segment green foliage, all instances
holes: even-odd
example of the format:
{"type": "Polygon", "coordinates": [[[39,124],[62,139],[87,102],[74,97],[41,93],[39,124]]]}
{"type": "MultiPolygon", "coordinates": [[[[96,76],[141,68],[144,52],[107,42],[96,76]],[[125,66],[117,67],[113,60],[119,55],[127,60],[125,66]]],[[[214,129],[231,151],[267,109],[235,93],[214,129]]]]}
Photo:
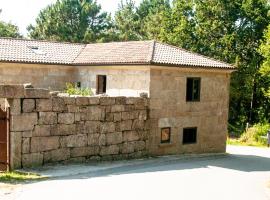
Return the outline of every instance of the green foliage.
{"type": "Polygon", "coordinates": [[[143,0],[139,6],[140,7],[135,7],[135,2],[132,0],[126,0],[124,4],[122,0],[115,15],[115,29],[118,34],[118,40],[124,41],[131,40],[140,40],[157,39],[161,39],[162,25],[166,21],[164,21],[166,14],[170,12],[170,5],[169,0],[143,0]]]}
{"type": "Polygon", "coordinates": [[[75,84],[70,83],[66,83],[66,86],[65,93],[69,93],[67,94],[72,95],[88,96],[92,96],[93,94],[94,93],[90,90],[92,89],[86,88],[79,88],[75,86],[75,84]]]}
{"type": "Polygon", "coordinates": [[[40,12],[36,20],[36,25],[30,25],[28,28],[29,34],[31,38],[52,40],[61,41],[86,43],[98,41],[103,40],[106,35],[106,31],[111,28],[111,18],[105,12],[101,13],[101,6],[97,4],[95,0],[57,0],[55,4],[50,5],[40,12]]]}
{"type": "Polygon", "coordinates": [[[241,138],[235,139],[228,139],[228,143],[231,144],[236,144],[252,146],[266,146],[267,144],[267,132],[270,128],[270,124],[268,123],[259,123],[247,129],[247,131],[243,132],[240,137],[241,138]]]}
{"type": "MultiPolygon", "coordinates": [[[[22,37],[19,32],[19,28],[17,26],[10,23],[5,23],[7,22],[0,21],[0,37],[5,37],[20,38],[22,37]]],[[[0,13],[1,15],[1,11],[0,9],[0,13]]]]}
{"type": "Polygon", "coordinates": [[[126,2],[121,1],[119,8],[115,15],[115,27],[118,34],[118,36],[119,40],[123,41],[132,40],[139,40],[143,38],[139,35],[139,28],[140,26],[139,21],[139,17],[136,12],[135,2],[132,0],[126,0],[126,2]]]}

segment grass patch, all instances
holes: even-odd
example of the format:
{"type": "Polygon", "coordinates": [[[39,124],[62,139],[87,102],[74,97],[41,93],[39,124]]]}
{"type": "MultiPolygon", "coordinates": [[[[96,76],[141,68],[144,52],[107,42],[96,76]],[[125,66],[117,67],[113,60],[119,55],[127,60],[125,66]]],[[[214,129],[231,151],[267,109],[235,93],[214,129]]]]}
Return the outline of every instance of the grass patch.
{"type": "Polygon", "coordinates": [[[10,171],[12,172],[6,172],[0,173],[0,182],[8,183],[12,183],[16,184],[17,183],[21,183],[29,181],[40,180],[46,178],[37,174],[27,173],[20,172],[14,171],[10,171]]]}
{"type": "Polygon", "coordinates": [[[227,138],[227,143],[228,145],[232,145],[247,146],[261,147],[265,147],[267,146],[261,143],[256,141],[254,141],[244,142],[240,139],[232,138],[227,138]]]}

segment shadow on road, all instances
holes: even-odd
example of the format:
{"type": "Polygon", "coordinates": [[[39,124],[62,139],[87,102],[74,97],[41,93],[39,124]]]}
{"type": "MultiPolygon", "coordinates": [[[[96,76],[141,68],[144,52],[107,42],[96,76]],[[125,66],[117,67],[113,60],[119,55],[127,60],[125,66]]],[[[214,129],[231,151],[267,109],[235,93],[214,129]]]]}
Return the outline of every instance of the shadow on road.
{"type": "Polygon", "coordinates": [[[143,163],[125,166],[121,166],[88,173],[84,174],[80,174],[72,176],[55,178],[58,179],[87,179],[97,177],[101,177],[117,175],[128,174],[142,173],[155,172],[170,171],[181,170],[196,169],[200,168],[217,167],[245,172],[264,171],[270,171],[270,158],[251,155],[238,155],[234,154],[232,155],[228,154],[228,155],[219,156],[187,159],[178,159],[166,161],[159,160],[158,158],[156,162],[147,163],[147,162],[143,163]]]}

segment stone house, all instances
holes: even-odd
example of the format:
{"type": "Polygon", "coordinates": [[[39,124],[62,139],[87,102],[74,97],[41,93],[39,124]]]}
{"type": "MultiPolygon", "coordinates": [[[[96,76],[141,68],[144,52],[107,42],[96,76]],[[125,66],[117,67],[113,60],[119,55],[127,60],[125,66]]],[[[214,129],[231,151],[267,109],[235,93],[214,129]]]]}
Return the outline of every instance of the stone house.
{"type": "MultiPolygon", "coordinates": [[[[147,154],[152,155],[164,155],[169,154],[225,152],[226,142],[228,111],[230,79],[230,75],[235,69],[232,65],[169,45],[153,41],[119,42],[92,44],[77,44],[18,39],[0,38],[0,84],[18,84],[31,83],[36,88],[48,88],[54,90],[63,90],[67,82],[74,82],[80,87],[89,87],[96,94],[106,94],[113,98],[124,96],[128,98],[135,97],[139,98],[141,93],[147,93],[149,98],[145,108],[148,114],[147,121],[149,125],[147,139],[145,143],[147,154]]],[[[35,105],[30,112],[42,112],[37,110],[37,104],[39,97],[32,96],[28,97],[24,96],[15,97],[22,100],[30,98],[34,99],[35,105]]],[[[23,104],[21,100],[21,112],[23,112],[23,104]]],[[[0,94],[4,98],[11,97],[0,94]]]]}

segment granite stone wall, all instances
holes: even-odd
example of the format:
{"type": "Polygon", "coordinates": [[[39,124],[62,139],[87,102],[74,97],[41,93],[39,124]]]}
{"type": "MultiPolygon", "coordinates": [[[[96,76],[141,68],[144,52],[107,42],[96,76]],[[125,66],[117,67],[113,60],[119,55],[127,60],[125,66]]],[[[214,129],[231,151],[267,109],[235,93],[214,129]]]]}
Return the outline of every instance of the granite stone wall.
{"type": "Polygon", "coordinates": [[[85,97],[62,95],[64,94],[51,93],[47,90],[42,89],[26,88],[22,86],[0,86],[0,94],[6,96],[10,109],[10,138],[11,168],[31,167],[56,162],[82,162],[89,161],[126,159],[143,157],[149,153],[147,148],[149,133],[148,107],[149,99],[137,97],[85,97]]]}
{"type": "Polygon", "coordinates": [[[149,142],[149,151],[151,155],[184,154],[219,153],[225,153],[226,149],[227,128],[228,118],[229,98],[230,76],[230,72],[225,70],[189,69],[182,69],[170,67],[151,67],[150,101],[149,110],[150,116],[151,126],[149,142]],[[187,102],[186,97],[187,78],[191,77],[200,78],[201,82],[200,93],[200,101],[187,102]],[[197,128],[197,138],[195,143],[183,144],[183,130],[186,128],[197,128]],[[170,142],[161,144],[161,128],[171,128],[171,135],[170,142]]]}

